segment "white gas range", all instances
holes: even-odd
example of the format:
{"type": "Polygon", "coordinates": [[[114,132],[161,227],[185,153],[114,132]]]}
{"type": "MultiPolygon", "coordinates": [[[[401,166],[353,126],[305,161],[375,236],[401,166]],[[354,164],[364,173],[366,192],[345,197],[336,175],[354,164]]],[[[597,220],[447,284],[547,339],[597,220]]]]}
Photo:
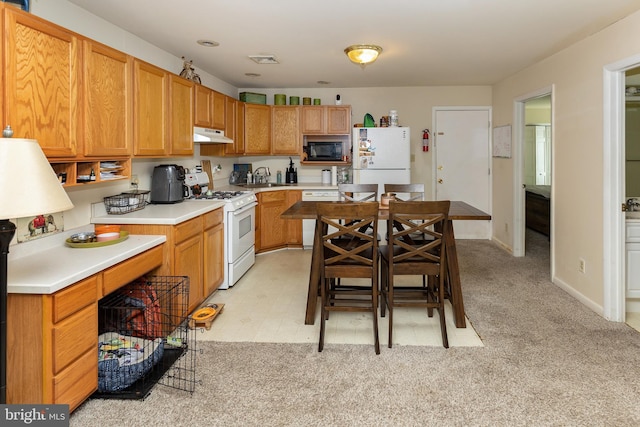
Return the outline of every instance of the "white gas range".
{"type": "Polygon", "coordinates": [[[250,191],[209,191],[209,181],[207,173],[189,173],[185,175],[185,184],[188,188],[190,197],[186,201],[200,202],[215,201],[225,201],[224,209],[225,217],[224,249],[225,271],[224,280],[218,289],[227,289],[235,284],[255,263],[255,207],[257,203],[257,199],[254,193],[250,191]]]}

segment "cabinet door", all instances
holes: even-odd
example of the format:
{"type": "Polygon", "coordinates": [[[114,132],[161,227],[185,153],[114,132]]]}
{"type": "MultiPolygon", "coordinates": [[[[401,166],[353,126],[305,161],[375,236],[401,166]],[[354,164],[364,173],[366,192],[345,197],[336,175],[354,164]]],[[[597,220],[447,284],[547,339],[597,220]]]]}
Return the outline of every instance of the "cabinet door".
{"type": "Polygon", "coordinates": [[[193,155],[194,150],[193,133],[193,107],[194,103],[193,94],[194,83],[175,75],[170,75],[170,92],[169,96],[171,101],[170,105],[171,121],[170,119],[171,139],[171,155],[193,155]]]}
{"type": "Polygon", "coordinates": [[[273,133],[272,140],[272,154],[287,154],[300,155],[300,108],[296,106],[272,106],[272,129],[273,133]]]}
{"type": "Polygon", "coordinates": [[[244,134],[245,154],[249,155],[256,154],[270,154],[271,150],[271,107],[267,105],[251,104],[245,102],[245,130],[244,134]]]}
{"type": "Polygon", "coordinates": [[[304,134],[325,134],[325,110],[324,106],[302,106],[301,132],[304,134]]]}
{"type": "MultiPolygon", "coordinates": [[[[287,233],[287,244],[296,246],[303,244],[302,227],[302,220],[284,220],[286,225],[287,233]]],[[[286,204],[286,208],[288,208],[294,204],[302,199],[302,191],[298,190],[288,190],[287,193],[286,204]]]]}
{"type": "Polygon", "coordinates": [[[189,312],[193,311],[200,303],[203,298],[203,283],[202,278],[203,264],[202,266],[203,240],[201,233],[175,245],[174,250],[174,255],[175,275],[184,276],[188,276],[190,281],[189,288],[189,312]]]}
{"type": "Polygon", "coordinates": [[[629,298],[640,298],[640,243],[626,243],[626,282],[627,286],[626,295],[629,298]]]}
{"type": "Polygon", "coordinates": [[[236,124],[235,122],[236,129],[234,137],[234,154],[245,154],[245,102],[236,101],[236,124]]]}
{"type": "Polygon", "coordinates": [[[79,99],[80,53],[80,41],[74,34],[34,16],[12,8],[5,8],[5,35],[3,48],[5,55],[4,71],[5,91],[4,126],[9,125],[13,128],[15,137],[37,139],[47,157],[74,157],[78,154],[80,113],[79,99]]]}
{"type": "Polygon", "coordinates": [[[348,106],[326,106],[326,113],[327,120],[326,133],[328,134],[350,134],[351,130],[351,108],[348,106]]]}
{"type": "Polygon", "coordinates": [[[84,40],[84,79],[83,83],[84,95],[83,109],[84,115],[84,155],[89,156],[130,156],[132,152],[132,93],[131,89],[132,71],[132,57],[121,52],[92,41],[84,40]]]}
{"type": "Polygon", "coordinates": [[[195,115],[194,124],[198,126],[210,128],[213,126],[213,99],[212,101],[213,94],[212,90],[202,85],[195,85],[195,115]]]}
{"type": "Polygon", "coordinates": [[[224,280],[224,224],[221,223],[204,231],[204,267],[203,271],[204,289],[204,293],[203,297],[206,298],[214,292],[224,280]]]}
{"type": "Polygon", "coordinates": [[[214,129],[225,129],[225,117],[226,97],[225,95],[215,91],[212,91],[213,103],[213,116],[212,125],[214,129]]]}
{"type": "Polygon", "coordinates": [[[164,156],[169,152],[168,123],[168,116],[167,112],[168,104],[168,73],[160,68],[135,59],[134,67],[134,154],[138,156],[164,156]]]}
{"type": "Polygon", "coordinates": [[[285,246],[287,241],[287,227],[285,221],[279,217],[286,208],[286,195],[287,191],[271,191],[258,194],[259,223],[260,243],[256,248],[256,252],[261,252],[267,250],[285,246]]]}

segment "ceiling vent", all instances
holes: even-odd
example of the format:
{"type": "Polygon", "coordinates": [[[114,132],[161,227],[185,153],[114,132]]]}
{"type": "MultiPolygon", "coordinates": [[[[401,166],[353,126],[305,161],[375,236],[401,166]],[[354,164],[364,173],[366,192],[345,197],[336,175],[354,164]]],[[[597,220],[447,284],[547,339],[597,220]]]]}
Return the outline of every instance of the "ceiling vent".
{"type": "Polygon", "coordinates": [[[279,63],[274,55],[249,55],[249,58],[258,64],[277,64],[279,63]]]}

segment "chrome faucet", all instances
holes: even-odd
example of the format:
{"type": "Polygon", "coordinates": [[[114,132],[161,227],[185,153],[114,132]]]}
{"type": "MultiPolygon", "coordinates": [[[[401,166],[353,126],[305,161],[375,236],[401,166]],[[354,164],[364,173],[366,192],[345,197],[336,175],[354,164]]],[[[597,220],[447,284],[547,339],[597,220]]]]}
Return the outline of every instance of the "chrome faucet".
{"type": "Polygon", "coordinates": [[[259,167],[254,171],[254,176],[257,184],[258,183],[263,183],[263,177],[264,179],[264,183],[268,183],[269,177],[271,176],[270,171],[268,167],[259,167]],[[263,170],[264,174],[262,174],[258,171],[263,170]]]}
{"type": "Polygon", "coordinates": [[[638,210],[639,207],[640,209],[640,203],[637,198],[628,198],[626,202],[627,211],[634,211],[638,210]]]}

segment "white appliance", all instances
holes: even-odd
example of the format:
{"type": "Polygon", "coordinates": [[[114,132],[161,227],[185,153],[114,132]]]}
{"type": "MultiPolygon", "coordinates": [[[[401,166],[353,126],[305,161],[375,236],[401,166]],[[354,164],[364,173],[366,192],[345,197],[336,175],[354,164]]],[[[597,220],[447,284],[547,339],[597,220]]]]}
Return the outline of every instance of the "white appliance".
{"type": "Polygon", "coordinates": [[[191,197],[185,201],[202,202],[225,201],[224,210],[224,222],[225,226],[224,239],[224,261],[225,269],[224,280],[218,289],[227,289],[235,284],[255,263],[255,227],[257,199],[254,193],[250,191],[213,191],[209,193],[208,188],[209,182],[207,173],[185,174],[185,183],[188,187],[191,197]]]}
{"type": "Polygon", "coordinates": [[[224,131],[220,130],[200,127],[194,127],[194,142],[202,144],[213,143],[233,143],[234,141],[224,135],[224,131]]]}
{"type": "MultiPolygon", "coordinates": [[[[338,190],[336,189],[310,189],[302,191],[302,201],[319,201],[323,202],[330,201],[339,201],[338,190]]],[[[305,249],[309,249],[313,247],[313,243],[315,228],[315,219],[302,219],[303,235],[303,246],[305,249]]]]}
{"type": "MultiPolygon", "coordinates": [[[[411,184],[410,163],[410,127],[382,127],[380,128],[354,128],[352,141],[353,145],[353,184],[378,184],[378,201],[384,190],[384,184],[411,184]]],[[[387,225],[385,221],[380,221],[378,225],[378,234],[386,237],[387,225]]]]}
{"type": "Polygon", "coordinates": [[[353,128],[353,184],[378,184],[379,194],[384,193],[384,184],[407,184],[411,182],[410,167],[410,127],[389,127],[385,128],[353,128]]]}

